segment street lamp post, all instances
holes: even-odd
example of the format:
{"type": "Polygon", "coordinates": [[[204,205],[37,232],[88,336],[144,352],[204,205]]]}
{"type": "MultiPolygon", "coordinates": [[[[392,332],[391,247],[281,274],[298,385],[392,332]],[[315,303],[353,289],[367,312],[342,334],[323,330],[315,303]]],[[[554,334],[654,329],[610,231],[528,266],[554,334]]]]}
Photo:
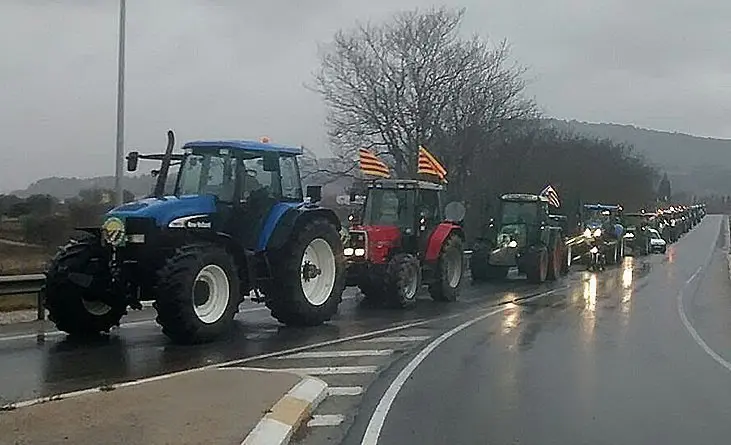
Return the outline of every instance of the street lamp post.
{"type": "Polygon", "coordinates": [[[124,83],[125,61],[125,39],[126,11],[126,0],[120,0],[119,8],[119,43],[118,66],[117,99],[116,159],[115,182],[115,204],[120,206],[123,202],[124,152],[124,83]]]}

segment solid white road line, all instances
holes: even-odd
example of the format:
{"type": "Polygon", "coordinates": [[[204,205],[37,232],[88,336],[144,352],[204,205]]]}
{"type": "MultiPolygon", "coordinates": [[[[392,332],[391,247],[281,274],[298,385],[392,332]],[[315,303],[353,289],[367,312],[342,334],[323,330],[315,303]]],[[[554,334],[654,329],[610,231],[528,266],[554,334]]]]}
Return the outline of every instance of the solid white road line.
{"type": "Polygon", "coordinates": [[[375,373],[379,367],[376,366],[334,366],[330,367],[315,367],[293,368],[281,368],[278,370],[297,374],[312,375],[334,375],[357,374],[368,374],[375,373]]]}
{"type": "Polygon", "coordinates": [[[355,396],[363,394],[363,387],[359,386],[354,386],[350,387],[328,387],[328,396],[355,396]]]}
{"type": "MultiPolygon", "coordinates": [[[[361,445],[377,445],[385,420],[392,405],[401,389],[420,364],[439,346],[447,340],[465,329],[491,316],[502,312],[510,308],[505,306],[472,319],[450,330],[438,337],[424,348],[403,368],[388,388],[382,397],[373,413],[367,426],[362,440],[361,445]]],[[[552,294],[565,288],[561,288],[545,292],[521,301],[526,302],[552,294]]]]}
{"type": "Polygon", "coordinates": [[[307,425],[308,427],[329,426],[337,426],[341,424],[344,420],[344,416],[339,414],[332,415],[313,415],[311,420],[308,421],[307,425]]]}
{"type": "Polygon", "coordinates": [[[296,353],[294,354],[276,358],[280,360],[289,359],[308,359],[312,358],[316,359],[325,358],[359,357],[376,356],[387,356],[393,354],[394,350],[390,349],[384,349],[380,350],[351,350],[329,351],[312,351],[296,353]]]}
{"type": "Polygon", "coordinates": [[[698,276],[702,269],[700,266],[697,271],[686,281],[684,288],[677,295],[677,308],[682,323],[693,339],[706,353],[718,363],[729,371],[731,371],[731,364],[712,349],[702,338],[688,319],[684,309],[683,299],[684,291],[697,276],[698,276]]]}
{"type": "Polygon", "coordinates": [[[391,337],[380,337],[371,339],[363,340],[362,343],[376,343],[399,342],[414,342],[423,341],[432,337],[430,336],[393,336],[391,337]]]}

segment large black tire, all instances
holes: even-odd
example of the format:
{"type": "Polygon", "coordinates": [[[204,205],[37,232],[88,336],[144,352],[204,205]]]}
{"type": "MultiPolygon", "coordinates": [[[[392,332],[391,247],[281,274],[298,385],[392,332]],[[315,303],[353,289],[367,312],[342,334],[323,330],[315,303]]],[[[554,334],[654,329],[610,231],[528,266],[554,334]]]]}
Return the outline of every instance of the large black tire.
{"type": "Polygon", "coordinates": [[[464,276],[464,255],[463,242],[461,238],[455,234],[452,234],[447,237],[442,246],[439,256],[435,276],[435,280],[429,284],[429,290],[431,297],[434,301],[452,302],[457,300],[461,283],[464,276]]]}
{"type": "Polygon", "coordinates": [[[266,304],[269,308],[273,317],[286,325],[301,326],[312,326],[319,325],[327,321],[337,312],[345,285],[345,272],[346,268],[342,242],[337,228],[323,217],[307,222],[300,230],[293,231],[291,240],[278,252],[274,254],[272,259],[273,279],[262,286],[266,297],[266,304]],[[313,302],[309,300],[303,287],[305,254],[308,247],[313,251],[327,248],[321,242],[327,243],[330,253],[322,252],[322,264],[316,264],[317,268],[334,266],[333,277],[329,280],[323,272],[311,279],[323,279],[322,295],[317,295],[317,301],[313,302]]]}
{"type": "Polygon", "coordinates": [[[395,255],[387,265],[384,296],[389,306],[404,308],[412,307],[416,302],[416,297],[420,287],[421,281],[421,265],[416,255],[403,253],[395,255]]]}
{"type": "Polygon", "coordinates": [[[232,257],[224,247],[214,244],[196,244],[178,248],[157,273],[156,298],[154,306],[158,313],[156,321],[162,326],[164,334],[177,343],[188,344],[209,342],[221,336],[231,328],[241,300],[240,283],[237,267],[232,257]]]}
{"type": "Polygon", "coordinates": [[[126,314],[126,308],[121,301],[119,306],[112,306],[93,300],[100,292],[107,292],[106,283],[110,283],[111,279],[103,249],[98,238],[88,235],[78,240],[72,240],[60,249],[51,261],[46,272],[46,280],[41,290],[44,307],[49,311],[49,318],[59,330],[75,336],[91,336],[107,332],[114,326],[118,326],[122,316],[126,314]],[[93,275],[101,285],[95,289],[80,286],[69,279],[69,274],[80,273],[93,275]]]}
{"type": "Polygon", "coordinates": [[[546,281],[548,270],[548,254],[545,248],[535,250],[531,254],[531,262],[526,268],[527,280],[531,283],[540,284],[546,281]]]}

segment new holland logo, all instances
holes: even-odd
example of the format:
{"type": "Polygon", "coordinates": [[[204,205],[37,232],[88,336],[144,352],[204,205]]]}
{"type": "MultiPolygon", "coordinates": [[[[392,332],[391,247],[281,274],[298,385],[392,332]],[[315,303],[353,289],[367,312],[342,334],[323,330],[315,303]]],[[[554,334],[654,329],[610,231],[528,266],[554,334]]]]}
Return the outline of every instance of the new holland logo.
{"type": "Polygon", "coordinates": [[[103,223],[102,229],[104,236],[105,241],[109,244],[113,246],[120,246],[124,244],[125,240],[125,230],[124,223],[121,219],[114,217],[110,217],[103,223]]]}
{"type": "Polygon", "coordinates": [[[212,223],[209,221],[189,221],[187,222],[187,226],[188,228],[201,229],[209,229],[212,227],[212,223]]]}

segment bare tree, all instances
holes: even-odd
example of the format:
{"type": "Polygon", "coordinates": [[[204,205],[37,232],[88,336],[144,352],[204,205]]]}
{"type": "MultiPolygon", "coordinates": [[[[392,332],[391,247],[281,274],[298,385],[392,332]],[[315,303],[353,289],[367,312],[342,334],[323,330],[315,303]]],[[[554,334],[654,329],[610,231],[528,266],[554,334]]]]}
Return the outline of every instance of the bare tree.
{"type": "Polygon", "coordinates": [[[524,98],[523,68],[510,62],[509,49],[505,41],[495,47],[479,37],[464,40],[458,32],[465,10],[437,9],[417,10],[396,14],[391,21],[380,25],[360,24],[351,30],[337,32],[331,44],[322,49],[320,69],[316,76],[314,89],[322,95],[328,107],[327,123],[330,139],[341,157],[353,159],[356,149],[361,147],[372,148],[387,159],[400,177],[414,177],[416,173],[418,146],[422,143],[438,155],[455,172],[470,164],[479,151],[487,149],[487,136],[501,128],[505,121],[533,116],[535,108],[533,102],[524,98]]]}

